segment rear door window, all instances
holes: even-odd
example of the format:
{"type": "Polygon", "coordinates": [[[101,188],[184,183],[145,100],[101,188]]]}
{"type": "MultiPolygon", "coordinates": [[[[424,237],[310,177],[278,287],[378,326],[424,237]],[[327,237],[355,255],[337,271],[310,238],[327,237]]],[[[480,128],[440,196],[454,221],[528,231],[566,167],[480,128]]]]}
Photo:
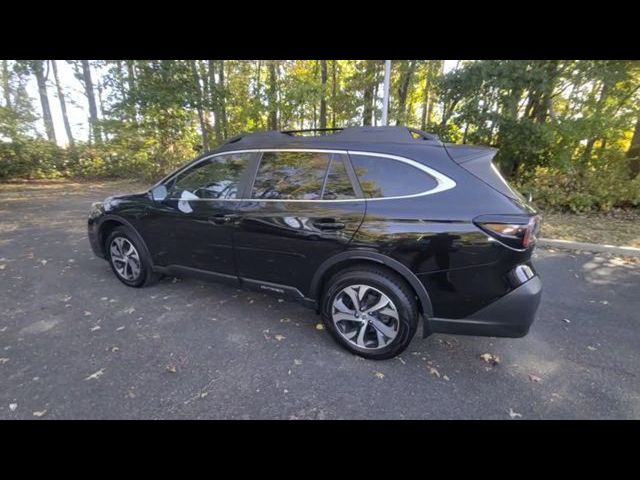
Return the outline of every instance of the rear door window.
{"type": "Polygon", "coordinates": [[[350,158],[363,191],[366,198],[379,198],[405,196],[419,194],[431,190],[437,186],[437,181],[428,174],[406,163],[393,159],[368,155],[350,154],[350,158]]]}
{"type": "Polygon", "coordinates": [[[320,200],[330,158],[330,154],[319,152],[306,152],[283,151],[279,152],[264,152],[256,175],[251,198],[258,199],[303,200],[320,200]]]}

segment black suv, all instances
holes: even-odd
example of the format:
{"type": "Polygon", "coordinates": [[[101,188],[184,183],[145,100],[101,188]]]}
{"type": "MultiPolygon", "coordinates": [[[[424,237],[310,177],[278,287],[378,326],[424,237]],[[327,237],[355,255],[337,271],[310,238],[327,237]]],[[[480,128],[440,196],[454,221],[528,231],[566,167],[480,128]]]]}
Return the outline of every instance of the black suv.
{"type": "Polygon", "coordinates": [[[300,131],[266,132],[238,136],[165,177],[148,192],[109,198],[93,205],[88,224],[90,243],[95,254],[108,260],[118,280],[134,288],[150,284],[164,274],[189,274],[292,296],[320,313],[328,330],[340,344],[358,355],[378,359],[391,358],[405,349],[417,330],[419,317],[423,318],[423,336],[438,332],[493,336],[520,337],[527,333],[540,302],[541,282],[530,261],[540,223],[534,209],[504,181],[492,163],[496,149],[442,143],[436,136],[405,127],[361,127],[309,136],[300,131]]]}

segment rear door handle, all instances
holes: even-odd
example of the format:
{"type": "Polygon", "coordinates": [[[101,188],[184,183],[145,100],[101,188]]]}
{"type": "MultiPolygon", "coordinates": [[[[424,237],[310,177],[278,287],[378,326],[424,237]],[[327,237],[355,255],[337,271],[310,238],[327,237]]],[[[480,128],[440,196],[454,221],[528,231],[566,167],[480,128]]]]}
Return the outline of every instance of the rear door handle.
{"type": "Polygon", "coordinates": [[[345,223],[338,222],[334,219],[321,219],[312,223],[314,226],[322,230],[337,230],[345,228],[345,223]]]}
{"type": "Polygon", "coordinates": [[[221,225],[228,224],[233,222],[239,218],[239,215],[233,214],[217,214],[209,218],[209,221],[217,225],[221,225]]]}

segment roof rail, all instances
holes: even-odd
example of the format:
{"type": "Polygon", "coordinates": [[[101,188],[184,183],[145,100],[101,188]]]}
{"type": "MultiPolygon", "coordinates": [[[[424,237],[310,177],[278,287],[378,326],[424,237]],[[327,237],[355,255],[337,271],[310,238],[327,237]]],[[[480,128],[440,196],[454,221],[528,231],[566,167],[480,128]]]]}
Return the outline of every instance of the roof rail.
{"type": "Polygon", "coordinates": [[[342,131],[345,129],[343,128],[312,128],[314,129],[310,129],[288,130],[284,130],[279,133],[281,133],[286,134],[292,136],[297,133],[316,132],[325,132],[342,131]]]}
{"type": "Polygon", "coordinates": [[[425,132],[424,131],[409,127],[405,127],[409,130],[410,133],[419,135],[421,137],[426,140],[431,140],[440,141],[440,139],[438,135],[425,132]]]}

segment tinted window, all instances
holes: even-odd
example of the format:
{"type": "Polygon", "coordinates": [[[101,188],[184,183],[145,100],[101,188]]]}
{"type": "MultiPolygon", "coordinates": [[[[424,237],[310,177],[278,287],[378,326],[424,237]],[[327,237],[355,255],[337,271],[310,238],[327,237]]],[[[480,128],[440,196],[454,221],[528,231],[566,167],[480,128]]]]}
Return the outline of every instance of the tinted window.
{"type": "Polygon", "coordinates": [[[221,198],[228,199],[236,198],[239,181],[251,157],[250,153],[234,154],[217,156],[202,162],[179,175],[172,183],[169,189],[169,198],[179,198],[185,190],[200,198],[215,199],[221,198]]]}
{"type": "Polygon", "coordinates": [[[323,196],[323,200],[350,199],[355,197],[355,193],[347,172],[343,157],[340,155],[333,155],[331,162],[323,196]]]}
{"type": "Polygon", "coordinates": [[[351,155],[351,160],[359,180],[362,189],[366,197],[371,198],[402,196],[421,193],[436,187],[437,182],[429,175],[408,164],[396,160],[380,157],[361,155],[351,155]]]}
{"type": "Polygon", "coordinates": [[[302,152],[265,152],[262,157],[253,188],[252,198],[265,199],[300,200],[319,200],[329,160],[329,155],[324,153],[302,152]]]}

